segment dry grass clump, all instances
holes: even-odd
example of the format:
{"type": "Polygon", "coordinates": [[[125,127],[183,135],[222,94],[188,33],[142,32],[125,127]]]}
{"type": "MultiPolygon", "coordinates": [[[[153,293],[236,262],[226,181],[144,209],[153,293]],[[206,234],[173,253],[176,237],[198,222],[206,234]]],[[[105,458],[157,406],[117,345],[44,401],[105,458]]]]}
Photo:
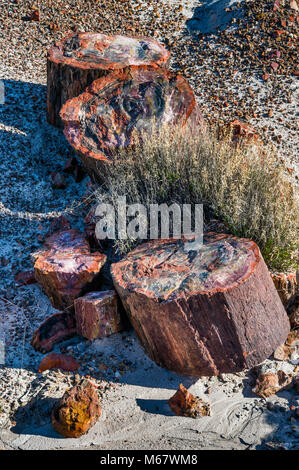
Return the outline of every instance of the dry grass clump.
{"type": "MultiPolygon", "coordinates": [[[[97,196],[101,201],[109,199],[116,208],[118,196],[125,195],[128,203],[141,203],[147,206],[154,203],[204,204],[206,218],[210,213],[226,223],[234,235],[251,238],[258,244],[269,267],[274,270],[285,271],[298,265],[298,237],[299,215],[298,198],[292,185],[289,181],[284,167],[272,147],[247,144],[232,145],[230,136],[220,142],[216,132],[209,130],[172,128],[165,126],[149,135],[144,135],[136,143],[133,149],[123,149],[113,156],[107,172],[106,187],[99,188],[97,196]]],[[[120,244],[117,246],[124,251],[132,247],[132,243],[120,244]]]]}

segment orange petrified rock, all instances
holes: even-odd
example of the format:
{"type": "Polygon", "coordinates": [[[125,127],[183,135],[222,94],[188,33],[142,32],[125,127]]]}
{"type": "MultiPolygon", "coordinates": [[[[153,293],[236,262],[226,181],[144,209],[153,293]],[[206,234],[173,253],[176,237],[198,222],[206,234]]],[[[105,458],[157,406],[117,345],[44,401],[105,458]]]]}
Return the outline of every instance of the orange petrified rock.
{"type": "Polygon", "coordinates": [[[99,401],[98,395],[94,386],[87,380],[83,380],[82,383],[68,390],[54,407],[52,413],[52,424],[55,430],[64,437],[77,438],[86,433],[95,423],[101,415],[101,407],[99,401]]]}
{"type": "Polygon", "coordinates": [[[296,272],[292,272],[287,274],[283,273],[271,273],[271,276],[279,295],[284,306],[286,306],[291,297],[295,294],[298,287],[298,282],[296,276],[296,272]]]}
{"type": "Polygon", "coordinates": [[[198,418],[202,416],[210,416],[210,408],[209,404],[200,399],[195,397],[180,383],[178,391],[169,399],[168,403],[173,412],[178,416],[182,416],[194,418],[198,418]]]}
{"type": "Polygon", "coordinates": [[[77,371],[80,365],[76,359],[70,356],[62,354],[54,353],[50,353],[50,354],[43,358],[39,366],[38,372],[40,373],[46,370],[57,368],[57,369],[61,369],[67,371],[77,371]]]}
{"type": "Polygon", "coordinates": [[[279,370],[278,373],[270,372],[263,373],[259,375],[256,381],[256,384],[252,391],[256,394],[264,398],[266,398],[276,393],[288,385],[292,382],[292,377],[287,375],[281,370],[279,370]]]}

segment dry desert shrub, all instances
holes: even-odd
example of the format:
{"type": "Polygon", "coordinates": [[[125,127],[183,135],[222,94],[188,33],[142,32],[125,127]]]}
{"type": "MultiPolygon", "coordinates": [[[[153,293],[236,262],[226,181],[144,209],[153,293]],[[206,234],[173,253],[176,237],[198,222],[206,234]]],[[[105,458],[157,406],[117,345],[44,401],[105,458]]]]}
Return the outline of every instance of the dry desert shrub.
{"type": "MultiPolygon", "coordinates": [[[[120,150],[111,157],[111,163],[108,167],[105,187],[100,187],[97,191],[98,200],[112,203],[116,209],[118,196],[126,195],[127,204],[140,202],[147,207],[154,203],[204,204],[205,217],[209,218],[211,214],[226,223],[234,235],[253,239],[259,246],[268,265],[272,270],[285,271],[298,266],[298,238],[299,214],[298,197],[292,184],[288,179],[286,169],[272,146],[264,146],[246,141],[232,144],[231,135],[220,141],[216,131],[200,128],[194,129],[171,128],[165,125],[157,131],[152,131],[151,135],[145,134],[139,139],[135,139],[134,147],[120,150]]],[[[134,240],[116,242],[119,250],[125,252],[134,246],[134,240]]]]}

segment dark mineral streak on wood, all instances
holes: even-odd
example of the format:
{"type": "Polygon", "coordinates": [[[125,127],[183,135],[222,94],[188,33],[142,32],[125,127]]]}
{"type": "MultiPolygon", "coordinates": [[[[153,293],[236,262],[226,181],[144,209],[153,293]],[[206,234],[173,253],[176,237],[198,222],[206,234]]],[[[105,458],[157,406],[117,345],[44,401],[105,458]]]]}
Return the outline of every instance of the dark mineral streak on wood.
{"type": "Polygon", "coordinates": [[[47,118],[49,123],[56,126],[63,126],[59,115],[62,105],[68,100],[79,95],[95,80],[106,75],[114,70],[119,70],[132,65],[148,65],[152,67],[167,66],[169,58],[169,52],[154,39],[140,37],[132,38],[124,36],[109,36],[98,33],[73,33],[58,43],[49,50],[47,61],[47,118]]]}
{"type": "Polygon", "coordinates": [[[139,246],[122,261],[112,265],[112,275],[115,287],[119,294],[142,345],[151,358],[160,365],[176,372],[200,376],[208,376],[241,371],[254,366],[266,359],[287,337],[289,330],[288,318],[257,246],[254,242],[222,234],[205,234],[203,248],[197,249],[191,258],[185,250],[185,240],[157,240],[139,246]]]}

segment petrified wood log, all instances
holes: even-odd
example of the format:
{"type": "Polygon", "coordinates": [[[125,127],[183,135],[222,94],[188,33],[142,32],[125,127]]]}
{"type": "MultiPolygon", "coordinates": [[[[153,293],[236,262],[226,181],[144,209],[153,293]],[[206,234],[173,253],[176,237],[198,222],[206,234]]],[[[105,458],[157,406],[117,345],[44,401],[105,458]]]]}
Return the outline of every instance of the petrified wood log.
{"type": "Polygon", "coordinates": [[[55,233],[47,239],[42,250],[33,255],[35,259],[34,268],[36,279],[50,300],[55,309],[62,310],[73,305],[74,299],[80,295],[84,289],[92,288],[92,283],[97,281],[100,271],[106,260],[106,256],[100,252],[91,253],[88,243],[83,234],[75,230],[69,230],[55,233]]]}
{"type": "Polygon", "coordinates": [[[285,341],[289,331],[289,322],[287,316],[263,259],[256,244],[248,239],[239,239],[230,235],[210,233],[204,236],[204,244],[199,248],[190,251],[190,244],[184,239],[155,240],[139,246],[119,262],[112,265],[112,275],[115,287],[120,296],[128,315],[145,350],[158,364],[176,372],[201,376],[217,375],[221,373],[233,373],[252,367],[265,359],[281,344],[285,341]]]}
{"type": "Polygon", "coordinates": [[[55,368],[67,371],[75,371],[79,369],[80,365],[76,359],[71,356],[63,354],[57,353],[51,353],[43,358],[39,366],[38,371],[40,373],[46,370],[54,369],[55,368]]]}
{"type": "Polygon", "coordinates": [[[164,123],[173,124],[197,123],[202,119],[196,103],[193,92],[185,79],[164,69],[154,69],[150,67],[131,67],[124,71],[116,72],[93,82],[91,86],[79,96],[67,102],[63,107],[60,114],[65,126],[64,132],[67,139],[77,153],[90,176],[100,182],[104,180],[105,172],[105,167],[113,151],[120,147],[126,147],[132,144],[136,133],[150,132],[154,121],[158,127],[164,123]]]}
{"type": "Polygon", "coordinates": [[[120,331],[123,329],[123,325],[121,317],[121,304],[117,294],[113,289],[108,291],[96,292],[91,292],[82,297],[77,298],[75,301],[75,311],[78,333],[90,340],[107,336],[120,331]]]}
{"type": "Polygon", "coordinates": [[[119,70],[132,65],[147,65],[152,67],[167,66],[169,58],[169,52],[161,45],[153,39],[141,37],[109,36],[98,33],[76,33],[70,35],[51,48],[48,53],[47,66],[47,114],[49,123],[58,126],[62,124],[59,115],[62,105],[68,100],[80,94],[95,80],[115,70],[119,70]]]}

